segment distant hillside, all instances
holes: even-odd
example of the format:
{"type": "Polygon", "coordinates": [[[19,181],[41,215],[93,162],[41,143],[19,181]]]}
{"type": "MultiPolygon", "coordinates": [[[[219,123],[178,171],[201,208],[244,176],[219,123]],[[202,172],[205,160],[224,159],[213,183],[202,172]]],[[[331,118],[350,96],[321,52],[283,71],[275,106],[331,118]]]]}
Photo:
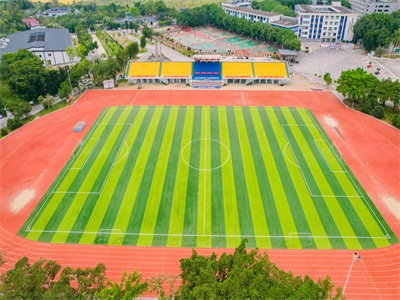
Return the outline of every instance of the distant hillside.
{"type": "MultiPolygon", "coordinates": [[[[205,4],[216,3],[218,4],[224,1],[216,0],[164,0],[165,4],[170,7],[179,8],[192,8],[198,6],[200,6],[205,4]]],[[[133,0],[95,0],[97,1],[89,0],[84,0],[81,2],[95,2],[95,3],[100,5],[105,4],[109,4],[113,2],[116,4],[124,5],[128,4],[133,6],[135,1],[133,0]]],[[[81,1],[67,0],[58,0],[59,5],[60,4],[72,4],[73,2],[77,3],[81,1]]],[[[32,2],[54,2],[51,0],[29,0],[32,2]]],[[[146,0],[139,1],[143,3],[147,1],[148,0],[146,0]]]]}

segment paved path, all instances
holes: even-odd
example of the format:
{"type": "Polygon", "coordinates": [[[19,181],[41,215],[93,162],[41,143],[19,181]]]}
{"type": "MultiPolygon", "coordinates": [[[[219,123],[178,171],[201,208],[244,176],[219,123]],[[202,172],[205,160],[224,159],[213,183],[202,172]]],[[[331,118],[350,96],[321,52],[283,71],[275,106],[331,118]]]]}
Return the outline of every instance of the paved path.
{"type": "Polygon", "coordinates": [[[94,53],[93,58],[90,54],[88,57],[88,59],[96,58],[100,58],[102,54],[105,54],[107,57],[107,54],[105,50],[99,40],[95,34],[91,34],[92,38],[98,44],[98,48],[96,49],[94,49],[94,53]]]}
{"type": "MultiPolygon", "coordinates": [[[[38,113],[44,109],[41,103],[36,105],[32,106],[32,110],[28,113],[28,116],[32,116],[38,113]]],[[[7,121],[10,117],[5,117],[0,120],[0,128],[3,128],[7,126],[7,121]]],[[[54,104],[56,104],[62,101],[63,100],[59,98],[57,96],[54,104]]],[[[10,116],[12,117],[14,116],[10,116]]]]}

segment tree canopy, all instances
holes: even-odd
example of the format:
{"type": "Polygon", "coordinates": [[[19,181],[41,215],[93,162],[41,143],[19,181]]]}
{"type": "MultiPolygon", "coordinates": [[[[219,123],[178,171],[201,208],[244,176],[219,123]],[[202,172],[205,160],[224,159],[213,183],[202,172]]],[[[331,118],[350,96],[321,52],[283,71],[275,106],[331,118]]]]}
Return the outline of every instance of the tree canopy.
{"type": "Polygon", "coordinates": [[[258,249],[247,251],[245,245],[247,241],[245,239],[232,255],[224,253],[218,258],[214,252],[210,257],[200,256],[194,249],[190,258],[181,259],[180,262],[182,285],[178,288],[176,299],[296,299],[342,299],[342,289],[338,287],[334,293],[334,285],[328,275],[325,279],[319,279],[316,284],[310,277],[295,276],[290,272],[286,272],[278,268],[275,264],[270,261],[267,253],[259,253],[258,249]]]}
{"type": "Polygon", "coordinates": [[[136,272],[130,273],[125,272],[121,280],[120,284],[110,282],[106,276],[106,267],[101,263],[97,264],[94,268],[76,269],[69,267],[62,268],[56,261],[41,259],[30,265],[28,257],[23,257],[15,264],[14,268],[9,270],[5,273],[0,275],[0,297],[6,299],[112,299],[131,299],[135,298],[147,290],[147,283],[141,281],[141,275],[136,272]]]}
{"type": "Polygon", "coordinates": [[[365,113],[371,114],[377,117],[382,118],[384,114],[383,108],[388,100],[392,101],[394,106],[394,110],[396,110],[400,103],[400,84],[399,80],[393,81],[389,78],[380,80],[371,73],[367,72],[361,68],[343,71],[337,82],[337,91],[339,92],[354,104],[356,102],[363,107],[360,109],[365,113]]]}
{"type": "Polygon", "coordinates": [[[366,51],[370,51],[380,46],[386,47],[395,39],[400,27],[400,9],[391,14],[375,13],[360,17],[354,26],[354,32],[353,41],[356,42],[359,40],[363,40],[363,44],[366,51]]]}
{"type": "Polygon", "coordinates": [[[14,53],[8,53],[3,55],[0,65],[0,79],[8,84],[13,92],[22,99],[28,101],[37,101],[38,96],[45,94],[46,86],[46,82],[45,69],[40,58],[33,54],[27,50],[21,49],[14,53]]]}

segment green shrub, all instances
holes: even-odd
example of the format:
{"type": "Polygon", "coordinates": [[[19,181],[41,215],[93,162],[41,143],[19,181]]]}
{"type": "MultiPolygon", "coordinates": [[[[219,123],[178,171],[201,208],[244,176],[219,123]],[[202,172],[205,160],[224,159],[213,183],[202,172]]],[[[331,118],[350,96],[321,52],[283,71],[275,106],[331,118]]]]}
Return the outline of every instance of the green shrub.
{"type": "Polygon", "coordinates": [[[9,118],[7,121],[7,126],[10,130],[14,130],[22,126],[23,125],[22,121],[19,117],[15,116],[12,120],[12,118],[9,118]]]}
{"type": "Polygon", "coordinates": [[[379,106],[375,106],[372,111],[372,115],[377,118],[380,119],[382,119],[384,116],[384,108],[382,106],[378,105],[379,106]]]}
{"type": "Polygon", "coordinates": [[[361,107],[360,111],[361,109],[361,112],[368,114],[371,114],[372,106],[370,101],[368,101],[361,107]]]}
{"type": "Polygon", "coordinates": [[[2,128],[0,131],[1,136],[5,136],[9,133],[8,132],[6,128],[2,128]]]}
{"type": "Polygon", "coordinates": [[[400,129],[400,114],[395,114],[397,115],[394,115],[391,121],[393,126],[395,126],[395,127],[400,129]]]}

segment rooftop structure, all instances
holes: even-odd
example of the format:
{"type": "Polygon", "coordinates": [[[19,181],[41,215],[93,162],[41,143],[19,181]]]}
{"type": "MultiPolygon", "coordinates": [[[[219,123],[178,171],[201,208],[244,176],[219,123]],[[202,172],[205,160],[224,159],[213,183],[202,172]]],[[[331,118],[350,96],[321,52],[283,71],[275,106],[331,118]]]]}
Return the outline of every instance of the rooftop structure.
{"type": "Polygon", "coordinates": [[[35,18],[23,18],[22,21],[24,23],[30,28],[39,26],[40,25],[38,20],[35,18]]]}
{"type": "Polygon", "coordinates": [[[71,13],[71,8],[67,7],[58,7],[56,8],[51,8],[47,10],[45,14],[49,16],[50,17],[56,17],[64,15],[68,15],[66,14],[71,13]]]}
{"type": "Polygon", "coordinates": [[[39,57],[46,64],[57,65],[71,62],[65,51],[68,46],[73,46],[72,39],[68,29],[62,28],[63,29],[55,28],[39,28],[20,32],[9,35],[0,44],[0,57],[6,53],[14,53],[21,49],[25,49],[30,51],[39,57]]]}

